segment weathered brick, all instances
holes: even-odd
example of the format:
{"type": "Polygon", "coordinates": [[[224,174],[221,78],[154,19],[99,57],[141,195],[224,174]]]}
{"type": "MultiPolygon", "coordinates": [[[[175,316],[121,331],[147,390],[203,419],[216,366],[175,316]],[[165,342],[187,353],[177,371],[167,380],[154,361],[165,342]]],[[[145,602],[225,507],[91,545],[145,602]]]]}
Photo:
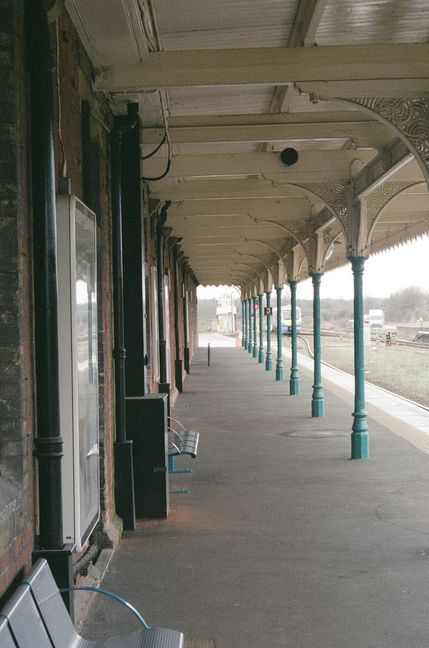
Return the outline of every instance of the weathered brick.
{"type": "Polygon", "coordinates": [[[21,390],[19,382],[15,381],[11,382],[7,382],[2,379],[0,381],[0,400],[13,404],[20,402],[21,394],[21,390]]]}
{"type": "Polygon", "coordinates": [[[8,195],[10,196],[0,196],[0,219],[5,217],[9,217],[16,213],[17,207],[17,201],[15,196],[8,195]]]}
{"type": "MultiPolygon", "coordinates": [[[[3,29],[3,24],[1,25],[0,38],[0,50],[11,50],[13,51],[15,47],[15,36],[11,33],[6,33],[3,29]]],[[[1,12],[0,15],[1,17],[1,12]]]]}
{"type": "Polygon", "coordinates": [[[13,11],[9,3],[5,3],[6,6],[1,6],[4,4],[3,1],[0,5],[0,18],[1,32],[5,34],[14,35],[14,26],[13,11]]]}
{"type": "Polygon", "coordinates": [[[20,413],[20,409],[19,404],[0,399],[0,418],[6,420],[4,421],[11,420],[16,420],[20,413]]]}
{"type": "Polygon", "coordinates": [[[0,178],[0,195],[5,196],[9,195],[16,196],[17,194],[17,186],[16,182],[10,182],[4,181],[0,178]]]}
{"type": "Polygon", "coordinates": [[[17,479],[17,475],[22,474],[22,468],[23,464],[22,457],[8,457],[0,460],[0,479],[4,478],[7,479],[13,480],[17,479]]]}
{"type": "Polygon", "coordinates": [[[17,419],[15,418],[9,421],[5,420],[0,420],[0,436],[3,441],[10,441],[15,440],[21,438],[22,434],[22,423],[17,419]]]}
{"type": "Polygon", "coordinates": [[[0,268],[9,268],[11,271],[13,267],[17,267],[18,235],[16,224],[16,219],[12,217],[2,217],[0,220],[0,268]]]}
{"type": "MultiPolygon", "coordinates": [[[[20,368],[19,364],[14,362],[10,363],[4,363],[4,365],[2,360],[2,374],[0,377],[0,386],[3,384],[18,384],[20,379],[20,368]]],[[[3,359],[3,351],[0,346],[0,355],[3,359]]],[[[1,393],[1,386],[0,391],[1,393]]]]}
{"type": "Polygon", "coordinates": [[[2,159],[1,150],[0,153],[0,174],[2,178],[6,181],[13,182],[16,178],[16,165],[9,161],[3,161],[2,159]]]}
{"type": "Polygon", "coordinates": [[[12,442],[14,441],[5,442],[1,441],[0,444],[0,458],[11,458],[22,457],[22,446],[21,442],[12,442]]]}

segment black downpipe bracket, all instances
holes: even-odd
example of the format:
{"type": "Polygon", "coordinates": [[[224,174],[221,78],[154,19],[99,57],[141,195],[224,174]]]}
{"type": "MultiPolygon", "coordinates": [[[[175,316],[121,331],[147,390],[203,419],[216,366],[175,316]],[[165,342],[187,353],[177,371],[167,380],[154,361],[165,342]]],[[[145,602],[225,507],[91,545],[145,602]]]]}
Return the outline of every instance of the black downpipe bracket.
{"type": "Polygon", "coordinates": [[[156,235],[157,271],[158,305],[159,348],[160,373],[159,392],[168,394],[168,416],[170,416],[170,386],[167,380],[167,361],[166,338],[164,308],[164,268],[165,264],[164,257],[164,247],[165,243],[164,236],[165,232],[164,230],[171,202],[167,201],[162,208],[157,222],[156,235]]]}
{"type": "Polygon", "coordinates": [[[114,446],[115,468],[115,496],[117,513],[123,519],[124,530],[134,530],[136,525],[135,511],[134,478],[132,450],[132,441],[127,440],[126,430],[125,385],[125,367],[126,359],[124,317],[123,239],[122,226],[122,134],[138,126],[138,104],[128,104],[128,116],[115,118],[114,127],[111,136],[112,207],[113,268],[114,302],[114,349],[115,371],[116,440],[114,446]]]}
{"type": "MultiPolygon", "coordinates": [[[[34,452],[38,462],[39,547],[33,554],[33,558],[45,557],[50,565],[58,585],[63,587],[72,585],[71,546],[63,544],[63,523],[61,462],[63,454],[63,441],[60,432],[59,388],[58,309],[55,167],[53,124],[53,79],[54,61],[50,45],[50,37],[47,17],[41,0],[25,0],[25,10],[26,66],[28,71],[31,156],[31,192],[33,227],[36,382],[37,432],[34,452]]],[[[65,599],[71,612],[71,597],[65,599]]]]}
{"type": "Polygon", "coordinates": [[[174,319],[175,341],[175,381],[176,387],[180,393],[183,391],[182,361],[180,357],[180,337],[179,314],[179,292],[180,288],[179,284],[178,251],[178,243],[176,242],[173,248],[174,281],[174,319]]]}

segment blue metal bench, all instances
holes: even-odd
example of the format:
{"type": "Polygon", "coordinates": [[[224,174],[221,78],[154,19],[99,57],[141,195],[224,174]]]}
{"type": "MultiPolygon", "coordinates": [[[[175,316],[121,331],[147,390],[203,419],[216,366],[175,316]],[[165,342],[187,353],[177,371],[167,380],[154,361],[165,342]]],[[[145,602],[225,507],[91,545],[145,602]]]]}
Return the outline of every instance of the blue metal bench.
{"type": "Polygon", "coordinates": [[[171,473],[190,473],[193,471],[189,468],[183,469],[176,469],[174,461],[176,456],[187,455],[193,458],[197,457],[197,453],[199,438],[199,433],[194,431],[185,429],[182,423],[173,417],[169,417],[169,438],[168,461],[168,471],[171,473]]]}
{"type": "Polygon", "coordinates": [[[32,571],[19,587],[0,614],[0,648],[184,648],[184,635],[178,631],[162,628],[150,628],[138,612],[122,599],[103,590],[95,588],[71,588],[75,589],[91,589],[113,597],[123,603],[134,612],[144,626],[144,629],[124,635],[93,641],[82,638],[75,630],[46,560],[40,559],[34,566],[32,571]]]}
{"type": "MultiPolygon", "coordinates": [[[[187,468],[176,469],[175,464],[175,458],[182,455],[187,455],[195,459],[197,453],[199,438],[199,433],[185,428],[182,423],[173,417],[169,417],[169,424],[168,469],[168,473],[191,473],[193,469],[187,468]]],[[[169,493],[175,493],[186,494],[190,493],[190,489],[180,488],[172,488],[169,493]]]]}

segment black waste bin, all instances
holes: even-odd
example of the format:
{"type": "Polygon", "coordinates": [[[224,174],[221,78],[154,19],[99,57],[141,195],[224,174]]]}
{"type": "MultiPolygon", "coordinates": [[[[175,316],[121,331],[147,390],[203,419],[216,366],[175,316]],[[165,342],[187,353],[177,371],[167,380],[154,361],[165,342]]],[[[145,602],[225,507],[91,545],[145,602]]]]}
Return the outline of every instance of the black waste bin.
{"type": "Polygon", "coordinates": [[[169,509],[168,457],[168,431],[167,394],[152,394],[142,397],[126,397],[127,438],[133,440],[133,453],[136,517],[156,519],[167,518],[169,509]]]}

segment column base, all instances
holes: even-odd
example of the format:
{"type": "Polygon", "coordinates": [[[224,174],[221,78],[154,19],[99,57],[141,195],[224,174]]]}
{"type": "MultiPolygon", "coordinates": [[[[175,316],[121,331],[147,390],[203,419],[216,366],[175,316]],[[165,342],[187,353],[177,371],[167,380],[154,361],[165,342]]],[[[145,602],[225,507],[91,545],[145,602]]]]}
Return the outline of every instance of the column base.
{"type": "Polygon", "coordinates": [[[255,346],[253,346],[252,354],[253,358],[257,358],[258,352],[258,348],[255,346]]]}
{"type": "Polygon", "coordinates": [[[268,355],[267,355],[265,363],[265,368],[267,371],[271,371],[273,367],[273,364],[272,357],[271,357],[268,355]]]}
{"type": "Polygon", "coordinates": [[[115,482],[115,490],[116,512],[123,519],[123,530],[134,531],[136,527],[135,498],[134,477],[133,444],[132,439],[124,441],[115,441],[114,446],[114,462],[116,479],[115,482]]]}
{"type": "Polygon", "coordinates": [[[258,363],[263,363],[265,359],[265,355],[263,350],[261,349],[259,350],[258,359],[258,363]]]}
{"type": "Polygon", "coordinates": [[[248,353],[252,354],[253,347],[251,343],[249,343],[247,348],[248,352],[248,353]]]}
{"type": "Polygon", "coordinates": [[[190,374],[190,351],[189,347],[185,347],[184,350],[184,366],[186,374],[190,374]]]}
{"type": "Polygon", "coordinates": [[[299,395],[300,393],[300,379],[295,377],[290,379],[290,395],[299,395]]]}
{"type": "Polygon", "coordinates": [[[369,438],[367,432],[353,432],[351,436],[351,459],[369,459],[369,438]]]}
{"type": "Polygon", "coordinates": [[[324,400],[323,398],[319,398],[317,399],[312,399],[312,417],[324,417],[325,413],[324,400]]]}
{"type": "Polygon", "coordinates": [[[276,367],[276,381],[284,381],[284,368],[282,367],[276,367]]]}

